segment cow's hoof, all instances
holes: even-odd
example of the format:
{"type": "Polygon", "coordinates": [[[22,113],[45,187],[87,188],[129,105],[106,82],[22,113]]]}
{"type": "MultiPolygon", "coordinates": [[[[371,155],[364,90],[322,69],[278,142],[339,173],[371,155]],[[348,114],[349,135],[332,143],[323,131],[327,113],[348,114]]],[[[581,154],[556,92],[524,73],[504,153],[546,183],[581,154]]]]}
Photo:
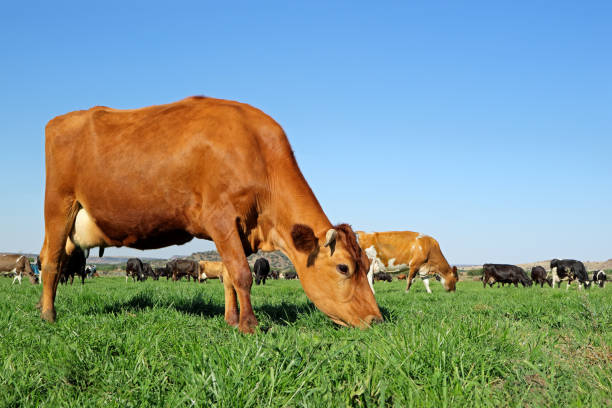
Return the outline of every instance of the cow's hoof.
{"type": "Polygon", "coordinates": [[[226,315],[225,321],[226,319],[227,324],[231,326],[236,327],[239,325],[239,321],[238,316],[234,316],[228,317],[226,315]]]}
{"type": "Polygon", "coordinates": [[[242,319],[242,320],[239,325],[239,330],[243,333],[247,334],[251,334],[254,333],[255,327],[256,327],[258,323],[255,317],[253,316],[249,316],[249,317],[242,319]]]}
{"type": "Polygon", "coordinates": [[[56,314],[55,310],[51,309],[53,310],[47,310],[42,312],[41,314],[41,318],[46,321],[53,323],[56,321],[56,314]]]}

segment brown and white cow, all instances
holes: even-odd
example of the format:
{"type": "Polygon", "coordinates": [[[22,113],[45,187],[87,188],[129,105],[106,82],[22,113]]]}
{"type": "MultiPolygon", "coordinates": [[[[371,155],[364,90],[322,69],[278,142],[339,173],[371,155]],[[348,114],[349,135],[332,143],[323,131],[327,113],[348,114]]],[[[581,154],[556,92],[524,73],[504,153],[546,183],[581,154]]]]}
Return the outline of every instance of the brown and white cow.
{"type": "Polygon", "coordinates": [[[38,282],[37,278],[33,270],[27,257],[19,254],[4,254],[0,256],[0,272],[9,272],[15,274],[13,281],[13,285],[17,280],[21,285],[22,277],[24,274],[28,276],[30,283],[35,284],[38,282]]]}
{"type": "Polygon", "coordinates": [[[454,291],[458,277],[456,267],[451,268],[442,253],[438,243],[433,237],[410,231],[397,231],[366,233],[358,230],[359,244],[363,250],[374,247],[380,260],[388,266],[400,264],[406,264],[411,268],[407,277],[407,283],[406,292],[410,289],[413,279],[418,272],[423,281],[428,293],[431,293],[428,276],[435,274],[440,276],[443,287],[448,291],[454,291]]]}
{"type": "Polygon", "coordinates": [[[200,280],[215,279],[220,279],[221,282],[223,282],[223,277],[228,275],[227,269],[223,263],[219,261],[199,261],[199,270],[200,280]]]}
{"type": "MultiPolygon", "coordinates": [[[[46,146],[45,237],[41,253],[44,288],[40,303],[42,319],[53,321],[56,317],[54,304],[61,253],[77,246],[82,248],[124,246],[140,249],[150,249],[185,243],[194,238],[213,240],[228,270],[231,286],[225,286],[225,320],[245,332],[252,332],[257,323],[250,300],[252,277],[246,256],[257,251],[281,250],[287,255],[297,270],[303,289],[316,306],[338,324],[365,327],[382,317],[366,279],[369,263],[349,225],[332,226],[300,171],[284,131],[274,120],[256,108],[237,102],[201,97],[192,97],[174,103],[129,110],[118,110],[99,106],[86,110],[72,112],[52,119],[46,126],[46,146]]],[[[331,171],[330,182],[341,185],[331,171]]]]}

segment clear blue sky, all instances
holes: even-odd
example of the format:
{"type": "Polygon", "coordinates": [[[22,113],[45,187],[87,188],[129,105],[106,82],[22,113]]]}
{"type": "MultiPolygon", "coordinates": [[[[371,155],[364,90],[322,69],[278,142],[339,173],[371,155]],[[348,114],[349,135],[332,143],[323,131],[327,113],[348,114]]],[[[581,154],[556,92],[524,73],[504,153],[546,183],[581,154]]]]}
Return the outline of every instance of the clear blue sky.
{"type": "MultiPolygon", "coordinates": [[[[436,237],[450,263],[508,262],[513,263],[559,257],[598,260],[612,258],[612,2],[527,1],[523,2],[370,2],[233,2],[229,7],[223,2],[23,2],[4,3],[0,12],[0,124],[2,199],[0,203],[0,251],[39,251],[43,240],[44,126],[53,116],[97,105],[128,108],[164,103],[199,94],[247,102],[266,111],[285,128],[304,174],[332,222],[350,222],[356,230],[416,230],[436,237]]],[[[107,249],[108,255],[168,256],[213,248],[207,241],[193,241],[185,246],[149,251],[107,249]]]]}

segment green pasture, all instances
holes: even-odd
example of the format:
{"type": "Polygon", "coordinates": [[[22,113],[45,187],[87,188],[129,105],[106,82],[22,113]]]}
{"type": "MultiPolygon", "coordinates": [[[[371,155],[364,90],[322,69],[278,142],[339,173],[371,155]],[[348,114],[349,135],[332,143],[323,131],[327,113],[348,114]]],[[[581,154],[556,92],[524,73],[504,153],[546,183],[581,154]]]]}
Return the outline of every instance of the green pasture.
{"type": "Polygon", "coordinates": [[[416,281],[410,294],[404,293],[405,282],[375,283],[376,294],[386,322],[364,331],[337,327],[308,301],[298,281],[273,281],[253,288],[253,303],[260,325],[256,335],[243,335],[223,321],[223,287],[218,281],[205,284],[166,281],[126,282],[124,278],[100,278],[59,288],[56,302],[58,321],[54,324],[43,323],[34,307],[42,288],[25,283],[11,286],[11,278],[0,278],[0,406],[209,407],[355,407],[536,406],[612,406],[612,286],[584,291],[543,288],[483,288],[480,282],[459,282],[456,294],[444,293],[439,283],[432,281],[433,294],[427,295],[421,282],[416,281]]]}

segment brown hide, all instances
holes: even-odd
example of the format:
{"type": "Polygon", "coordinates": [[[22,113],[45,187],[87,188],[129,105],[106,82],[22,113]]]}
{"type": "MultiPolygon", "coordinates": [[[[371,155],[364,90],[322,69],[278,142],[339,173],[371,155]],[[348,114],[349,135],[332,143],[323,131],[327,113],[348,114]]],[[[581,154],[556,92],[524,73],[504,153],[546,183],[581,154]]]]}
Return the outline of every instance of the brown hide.
{"type": "Polygon", "coordinates": [[[377,251],[377,255],[385,265],[388,265],[389,260],[395,258],[395,264],[406,264],[410,266],[410,270],[408,278],[409,282],[421,268],[425,267],[430,274],[439,274],[444,280],[444,286],[447,291],[454,291],[458,279],[456,268],[451,268],[441,251],[439,244],[434,238],[416,232],[408,231],[397,231],[366,233],[362,231],[357,232],[360,247],[364,250],[373,245],[377,251]]]}
{"type": "Polygon", "coordinates": [[[299,169],[288,141],[281,127],[271,118],[256,108],[232,101],[196,97],[169,104],[131,110],[118,110],[102,107],[73,112],[53,119],[46,127],[45,239],[41,253],[44,285],[41,301],[43,318],[52,321],[56,318],[53,303],[56,284],[45,276],[56,274],[58,260],[68,238],[80,247],[125,246],[144,249],[185,243],[195,237],[214,241],[231,278],[225,285],[226,321],[248,333],[256,324],[250,301],[251,273],[245,256],[260,250],[282,250],[294,264],[306,293],[322,311],[341,324],[366,327],[372,320],[381,320],[381,315],[350,242],[351,237],[339,232],[333,255],[322,245],[331,225],[299,169]],[[311,252],[296,247],[291,232],[294,225],[308,226],[314,238],[311,252]],[[338,265],[345,265],[347,273],[338,273],[338,265]],[[241,305],[238,317],[237,300],[241,305]]]}
{"type": "Polygon", "coordinates": [[[4,254],[0,256],[0,272],[10,272],[14,270],[16,272],[20,272],[29,276],[34,276],[34,272],[32,269],[28,259],[26,256],[18,254],[4,254]]]}

